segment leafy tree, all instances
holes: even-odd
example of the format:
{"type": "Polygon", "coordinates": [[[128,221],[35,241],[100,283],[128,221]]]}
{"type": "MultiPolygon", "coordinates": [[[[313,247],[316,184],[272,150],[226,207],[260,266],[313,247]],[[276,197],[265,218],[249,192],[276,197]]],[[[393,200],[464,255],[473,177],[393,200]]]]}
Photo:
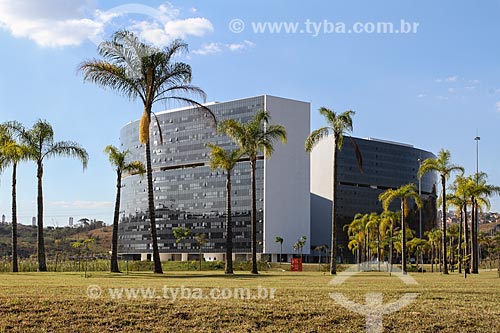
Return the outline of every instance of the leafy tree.
{"type": "Polygon", "coordinates": [[[225,171],[226,177],[226,257],[225,274],[233,274],[232,250],[233,246],[231,200],[231,175],[232,171],[240,159],[242,154],[240,150],[226,151],[221,147],[214,144],[206,144],[210,150],[210,165],[211,169],[215,169],[219,168],[225,171]]]}
{"type": "Polygon", "coordinates": [[[443,268],[443,274],[448,274],[448,267],[446,255],[447,251],[446,232],[446,181],[452,173],[458,171],[463,174],[464,170],[463,167],[451,163],[451,153],[447,150],[441,149],[438,153],[437,158],[429,158],[424,160],[421,164],[418,172],[419,178],[428,172],[435,171],[439,174],[441,182],[442,192],[441,196],[442,198],[442,238],[443,268]]]}
{"type": "Polygon", "coordinates": [[[280,243],[280,253],[279,262],[281,266],[282,254],[282,248],[284,239],[282,237],[278,236],[275,237],[275,242],[278,243],[280,243]]]}
{"type": "Polygon", "coordinates": [[[409,212],[407,206],[408,208],[408,200],[413,199],[419,209],[423,204],[416,187],[413,183],[401,186],[397,189],[389,189],[379,195],[379,199],[382,203],[384,210],[387,211],[391,203],[396,199],[400,199],[401,203],[401,231],[402,265],[402,270],[403,274],[407,274],[406,265],[407,258],[406,253],[406,241],[407,237],[406,232],[406,225],[405,218],[409,212]]]}
{"type": "MultiPolygon", "coordinates": [[[[128,31],[118,31],[113,36],[111,40],[102,42],[97,49],[103,60],[94,59],[83,62],[79,67],[85,80],[96,84],[104,88],[109,88],[131,99],[140,99],[143,104],[143,112],[139,127],[139,141],[145,145],[148,195],[148,206],[154,265],[154,272],[159,274],[163,273],[160,260],[157,237],[151,157],[150,140],[150,125],[152,117],[157,117],[151,110],[155,102],[175,101],[197,106],[196,110],[202,112],[215,122],[215,117],[210,110],[189,97],[193,95],[205,98],[205,93],[199,88],[191,85],[192,73],[191,68],[187,63],[173,61],[175,56],[187,50],[187,44],[179,40],[175,40],[162,50],[158,48],[143,42],[134,34],[128,31]]],[[[161,129],[158,123],[161,138],[162,140],[161,129]]]]}
{"type": "Polygon", "coordinates": [[[262,110],[256,113],[252,120],[247,123],[243,124],[233,119],[224,120],[220,125],[219,130],[224,133],[236,143],[242,154],[248,156],[251,167],[251,230],[252,274],[258,274],[257,261],[257,239],[256,200],[256,170],[257,158],[263,153],[268,159],[274,151],[274,142],[278,140],[286,144],[286,129],[281,125],[269,124],[271,118],[269,112],[262,110]]]}
{"type": "Polygon", "coordinates": [[[108,157],[111,164],[114,168],[116,172],[116,186],[117,190],[116,195],[113,223],[112,244],[112,250],[110,266],[110,271],[113,272],[119,273],[117,248],[118,246],[118,228],[120,209],[121,189],[122,185],[121,181],[124,174],[138,174],[143,175],[145,172],[145,168],[142,162],[138,161],[127,162],[126,158],[129,152],[127,151],[121,151],[113,145],[109,145],[105,147],[104,153],[109,156],[108,157]]]}
{"type": "MultiPolygon", "coordinates": [[[[352,109],[339,114],[325,107],[321,107],[319,110],[320,114],[326,118],[327,126],[321,128],[313,131],[306,140],[305,145],[305,149],[307,152],[311,152],[318,142],[332,134],[333,142],[333,149],[332,166],[333,170],[332,185],[332,239],[330,249],[331,249],[330,274],[336,274],[336,213],[337,202],[336,198],[337,194],[338,179],[337,170],[337,152],[343,147],[344,138],[352,132],[353,126],[352,117],[356,114],[352,109]]],[[[361,153],[352,139],[354,146],[359,167],[362,168],[362,162],[361,153]]]]}
{"type": "Polygon", "coordinates": [[[202,247],[207,243],[206,234],[196,234],[195,237],[195,239],[199,247],[199,269],[201,272],[202,268],[202,263],[203,259],[202,254],[202,247]]]}
{"type": "Polygon", "coordinates": [[[62,156],[80,159],[85,170],[88,162],[88,155],[85,149],[77,143],[70,141],[64,141],[54,142],[54,132],[52,126],[46,120],[38,120],[31,129],[27,130],[15,124],[10,125],[17,133],[22,144],[26,146],[28,159],[34,161],[37,166],[37,185],[38,190],[37,199],[37,245],[38,271],[47,271],[44,237],[43,232],[44,223],[43,214],[43,180],[44,162],[49,158],[62,156]]]}

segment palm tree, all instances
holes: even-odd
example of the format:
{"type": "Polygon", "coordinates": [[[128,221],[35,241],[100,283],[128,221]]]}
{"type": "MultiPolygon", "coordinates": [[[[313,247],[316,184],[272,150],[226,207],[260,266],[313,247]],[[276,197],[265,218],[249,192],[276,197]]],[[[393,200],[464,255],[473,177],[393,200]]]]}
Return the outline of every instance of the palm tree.
{"type": "Polygon", "coordinates": [[[324,245],[321,245],[314,247],[314,251],[317,251],[319,254],[319,258],[318,260],[320,270],[321,268],[321,259],[323,251],[325,251],[329,248],[328,247],[325,243],[324,245]]]}
{"type": "Polygon", "coordinates": [[[226,175],[226,255],[225,274],[233,274],[232,250],[233,246],[232,235],[232,223],[231,200],[231,175],[232,171],[240,159],[241,157],[241,150],[226,151],[221,147],[214,144],[206,144],[210,150],[210,165],[211,169],[215,169],[219,168],[225,171],[226,175]]]}
{"type": "Polygon", "coordinates": [[[261,110],[256,113],[254,117],[250,122],[243,124],[233,119],[229,119],[224,121],[220,124],[219,131],[224,133],[236,143],[242,154],[248,156],[251,167],[251,230],[252,274],[258,274],[257,263],[257,240],[256,203],[256,186],[255,177],[257,159],[263,152],[268,159],[274,151],[274,142],[278,140],[286,144],[286,129],[281,125],[269,125],[270,117],[269,111],[261,110]]]}
{"type": "Polygon", "coordinates": [[[446,255],[447,251],[446,232],[446,181],[453,172],[459,171],[463,174],[465,168],[451,163],[451,153],[447,150],[441,149],[438,153],[437,158],[428,158],[421,163],[417,176],[421,177],[425,174],[431,171],[436,171],[440,176],[442,191],[441,195],[442,199],[442,242],[443,250],[442,248],[443,258],[443,274],[448,274],[448,268],[446,255]]]}
{"type": "MultiPolygon", "coordinates": [[[[17,175],[17,167],[19,162],[27,159],[28,156],[27,147],[17,142],[12,132],[9,128],[9,124],[2,124],[0,131],[0,171],[9,165],[12,165],[12,206],[11,204],[12,212],[12,272],[18,272],[17,229],[17,197],[16,193],[17,175]]],[[[20,123],[15,126],[21,127],[20,123]]]]}
{"type": "MultiPolygon", "coordinates": [[[[321,128],[313,131],[306,140],[305,145],[305,149],[307,152],[311,152],[318,142],[330,135],[333,137],[333,149],[332,166],[333,170],[332,185],[332,230],[330,271],[331,274],[336,274],[336,211],[337,200],[336,200],[338,180],[337,169],[337,152],[342,148],[344,137],[349,135],[352,131],[353,127],[352,117],[356,114],[352,109],[339,114],[325,107],[321,107],[319,110],[320,114],[326,118],[327,126],[321,128]]],[[[358,164],[361,169],[362,163],[361,155],[356,144],[352,141],[354,144],[358,164]]]]}
{"type": "Polygon", "coordinates": [[[401,201],[401,231],[402,263],[402,270],[403,274],[406,274],[406,262],[407,258],[406,253],[406,225],[405,218],[409,212],[407,208],[408,206],[408,199],[413,199],[418,207],[422,207],[423,204],[415,184],[412,183],[402,186],[397,189],[389,189],[379,195],[379,201],[381,201],[385,212],[387,211],[390,205],[394,199],[399,198],[401,201]]]}
{"type": "Polygon", "coordinates": [[[365,261],[363,255],[364,255],[366,240],[366,226],[369,220],[369,215],[365,214],[357,213],[350,224],[344,226],[344,229],[346,229],[349,236],[350,241],[348,245],[348,248],[353,251],[356,250],[357,258],[358,272],[360,269],[360,264],[365,261]]]}
{"type": "Polygon", "coordinates": [[[86,168],[88,161],[88,155],[85,149],[77,143],[70,141],[64,141],[54,142],[54,132],[52,126],[46,120],[38,120],[31,129],[25,130],[17,126],[12,126],[18,132],[21,143],[26,146],[28,159],[35,161],[37,168],[37,245],[38,271],[47,271],[44,241],[43,228],[43,171],[44,161],[49,158],[61,156],[76,158],[81,161],[84,169],[86,168]]]}
{"type": "Polygon", "coordinates": [[[459,238],[460,236],[461,227],[461,223],[457,224],[454,224],[450,225],[447,231],[449,238],[450,249],[449,250],[450,254],[449,255],[450,264],[452,272],[454,271],[455,264],[457,261],[455,258],[455,249],[454,245],[455,243],[455,239],[459,238]]]}
{"type": "Polygon", "coordinates": [[[121,181],[124,173],[133,174],[138,174],[143,175],[145,172],[145,168],[142,162],[138,161],[127,162],[126,158],[129,152],[127,151],[121,151],[113,145],[106,146],[104,151],[108,156],[110,163],[114,167],[117,176],[116,181],[116,188],[117,188],[113,221],[112,244],[112,250],[110,267],[110,271],[113,272],[119,273],[117,249],[118,245],[118,228],[120,208],[121,188],[122,186],[121,181]]]}
{"type": "Polygon", "coordinates": [[[473,274],[478,274],[479,272],[478,230],[478,212],[481,208],[483,206],[489,209],[490,207],[490,203],[488,199],[491,195],[500,193],[500,187],[488,184],[487,183],[487,174],[483,172],[479,172],[470,177],[470,190],[472,210],[471,219],[472,257],[471,265],[473,274]]]}
{"type": "MultiPolygon", "coordinates": [[[[187,50],[187,44],[179,40],[175,40],[163,50],[140,41],[136,35],[128,31],[118,31],[113,36],[111,40],[102,42],[98,47],[98,51],[103,60],[92,59],[84,62],[78,68],[83,74],[84,79],[104,88],[110,88],[120,94],[132,99],[141,99],[144,108],[139,127],[139,141],[145,145],[147,177],[148,201],[148,208],[150,220],[150,230],[153,250],[154,272],[159,274],[163,273],[160,260],[157,238],[151,158],[150,139],[150,125],[152,116],[157,117],[152,111],[153,104],[157,102],[175,101],[197,106],[196,110],[203,112],[215,122],[215,117],[210,110],[189,97],[191,95],[199,96],[205,98],[205,93],[199,88],[191,85],[192,72],[190,65],[180,62],[173,62],[174,57],[187,50]]],[[[162,138],[160,125],[158,124],[160,131],[160,139],[162,138]]]]}
{"type": "Polygon", "coordinates": [[[463,259],[468,253],[468,234],[467,211],[467,207],[469,200],[469,189],[468,184],[471,182],[468,182],[467,178],[459,175],[455,179],[451,188],[453,193],[447,195],[446,201],[460,210],[460,222],[458,238],[458,260],[457,258],[458,266],[458,272],[462,274],[462,263],[463,259]],[[462,247],[462,243],[464,244],[462,247]]]}
{"type": "Polygon", "coordinates": [[[381,231],[380,233],[381,227],[381,217],[376,213],[371,213],[369,216],[368,221],[366,225],[367,234],[375,236],[376,240],[377,260],[377,268],[380,273],[381,248],[380,247],[381,240],[380,239],[381,231]]]}
{"type": "Polygon", "coordinates": [[[280,253],[279,262],[281,266],[282,254],[282,248],[284,239],[282,237],[278,236],[275,237],[275,242],[278,243],[280,243],[280,253]]]}
{"type": "Polygon", "coordinates": [[[389,249],[388,259],[389,267],[389,271],[392,272],[393,257],[394,239],[394,228],[395,222],[399,219],[400,215],[396,212],[390,211],[389,210],[382,212],[381,216],[380,228],[381,234],[385,236],[388,241],[389,249]]]}
{"type": "Polygon", "coordinates": [[[436,253],[436,249],[438,252],[438,257],[440,256],[439,253],[440,252],[439,247],[439,241],[442,236],[442,232],[438,229],[434,229],[430,231],[426,231],[425,234],[428,238],[428,241],[431,247],[431,271],[434,272],[434,268],[436,253]]]}

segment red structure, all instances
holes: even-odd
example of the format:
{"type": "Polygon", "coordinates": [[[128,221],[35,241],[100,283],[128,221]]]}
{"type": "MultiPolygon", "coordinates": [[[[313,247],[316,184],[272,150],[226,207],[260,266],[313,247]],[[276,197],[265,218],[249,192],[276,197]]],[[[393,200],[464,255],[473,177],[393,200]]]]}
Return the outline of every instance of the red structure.
{"type": "Polygon", "coordinates": [[[291,261],[291,271],[294,272],[301,272],[302,270],[302,258],[292,258],[291,261]]]}

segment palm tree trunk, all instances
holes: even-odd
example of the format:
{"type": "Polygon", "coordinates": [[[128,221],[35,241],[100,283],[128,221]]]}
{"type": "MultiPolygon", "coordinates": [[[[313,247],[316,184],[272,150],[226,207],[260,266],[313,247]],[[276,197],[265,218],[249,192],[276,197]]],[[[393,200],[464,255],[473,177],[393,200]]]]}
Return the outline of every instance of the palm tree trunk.
{"type": "Polygon", "coordinates": [[[443,270],[443,274],[448,274],[447,253],[446,231],[446,181],[444,176],[442,174],[441,178],[442,192],[442,210],[443,214],[442,215],[443,219],[442,224],[442,246],[443,270]]]}
{"type": "Polygon", "coordinates": [[[337,150],[338,140],[337,136],[333,133],[333,155],[332,168],[333,166],[332,175],[332,182],[333,180],[332,189],[332,224],[331,253],[330,268],[330,272],[333,276],[337,273],[336,260],[336,205],[337,183],[337,150]]]}
{"type": "Polygon", "coordinates": [[[401,250],[402,258],[401,260],[402,264],[402,272],[403,274],[407,274],[406,260],[407,255],[406,254],[406,229],[404,215],[405,215],[404,204],[404,199],[401,199],[401,215],[402,213],[401,220],[402,241],[402,252],[401,250]]]}
{"type": "Polygon", "coordinates": [[[477,216],[478,218],[477,211],[478,209],[476,200],[473,196],[472,201],[472,213],[471,224],[472,252],[472,265],[471,263],[472,269],[472,274],[478,274],[478,257],[479,259],[478,252],[478,245],[477,238],[478,240],[477,227],[477,216]]]}
{"type": "Polygon", "coordinates": [[[463,210],[464,209],[460,208],[460,219],[459,230],[458,249],[458,271],[460,275],[462,272],[462,259],[463,257],[462,252],[462,248],[463,228],[463,210]]]}
{"type": "Polygon", "coordinates": [[[225,274],[233,274],[232,250],[233,244],[232,238],[233,238],[232,232],[231,199],[231,170],[226,170],[227,174],[226,179],[226,234],[227,232],[226,239],[226,261],[225,274]]]}
{"type": "MultiPolygon", "coordinates": [[[[464,208],[464,258],[469,255],[469,237],[468,222],[467,205],[465,205],[464,208]]],[[[470,274],[470,265],[468,264],[463,266],[466,274],[470,274]]]]}
{"type": "Polygon", "coordinates": [[[16,192],[17,164],[14,160],[13,164],[12,183],[12,272],[18,272],[18,263],[17,242],[17,215],[16,192]]]}
{"type": "Polygon", "coordinates": [[[393,235],[392,226],[391,229],[390,237],[389,250],[389,265],[390,273],[392,273],[393,257],[393,235]]]}
{"type": "Polygon", "coordinates": [[[163,274],[159,253],[157,235],[155,214],[154,197],[153,187],[152,172],[151,156],[150,145],[150,141],[148,140],[145,146],[146,150],[147,177],[148,193],[148,204],[150,219],[150,224],[152,243],[153,251],[154,273],[163,274]]]}
{"type": "Polygon", "coordinates": [[[117,170],[117,179],[116,184],[117,190],[116,195],[114,215],[113,223],[112,240],[112,245],[111,264],[110,271],[116,273],[120,273],[118,265],[118,257],[117,253],[118,241],[118,231],[119,215],[120,207],[121,185],[121,172],[117,170]]]}
{"type": "Polygon", "coordinates": [[[378,272],[380,272],[380,263],[381,257],[380,259],[381,255],[380,242],[380,235],[378,231],[377,233],[377,254],[378,268],[378,272]]]}
{"type": "Polygon", "coordinates": [[[258,274],[257,261],[257,237],[256,206],[256,177],[255,173],[256,169],[256,158],[252,157],[250,160],[251,168],[251,249],[252,263],[251,274],[258,274]]]}
{"type": "Polygon", "coordinates": [[[37,247],[38,267],[38,271],[42,272],[47,271],[45,249],[44,245],[43,224],[43,188],[42,184],[43,172],[43,166],[42,161],[39,161],[37,167],[38,192],[37,197],[37,247]]]}
{"type": "Polygon", "coordinates": [[[434,246],[433,244],[435,243],[432,243],[431,248],[431,272],[434,272],[434,268],[435,256],[434,246]]]}

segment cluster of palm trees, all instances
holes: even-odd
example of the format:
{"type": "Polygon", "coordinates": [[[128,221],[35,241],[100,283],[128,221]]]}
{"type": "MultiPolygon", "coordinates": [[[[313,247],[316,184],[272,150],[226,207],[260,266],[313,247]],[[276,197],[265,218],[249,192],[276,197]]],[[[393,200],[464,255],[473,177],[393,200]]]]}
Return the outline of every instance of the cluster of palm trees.
{"type": "MultiPolygon", "coordinates": [[[[192,97],[198,97],[205,100],[205,93],[201,88],[191,85],[192,73],[191,67],[186,63],[175,61],[175,57],[187,50],[187,44],[180,40],[175,40],[162,49],[143,42],[134,34],[128,31],[117,31],[110,40],[102,42],[98,48],[99,55],[103,58],[84,61],[79,68],[83,75],[84,80],[112,90],[131,99],[140,99],[144,105],[139,127],[139,141],[145,146],[148,201],[148,209],[153,255],[154,273],[163,273],[160,260],[157,238],[150,142],[150,124],[153,120],[159,122],[151,109],[156,102],[175,101],[194,106],[196,110],[206,115],[206,120],[215,127],[217,123],[215,116],[209,109],[192,97]]],[[[231,189],[231,171],[245,156],[249,160],[251,167],[251,229],[252,273],[257,273],[257,238],[255,172],[258,158],[271,156],[273,149],[273,143],[276,139],[286,143],[286,132],[283,126],[268,124],[271,116],[265,111],[259,111],[250,123],[242,124],[235,120],[227,120],[219,124],[218,131],[230,137],[239,149],[232,151],[226,151],[222,148],[212,144],[208,146],[210,150],[210,167],[222,169],[226,174],[226,204],[227,257],[226,273],[232,274],[231,189]]],[[[162,137],[161,128],[158,123],[160,134],[160,142],[162,137]]]]}
{"type": "Polygon", "coordinates": [[[381,261],[385,247],[389,247],[388,259],[391,264],[393,247],[401,254],[402,271],[406,274],[407,268],[408,250],[413,250],[417,255],[426,252],[430,255],[432,264],[434,264],[436,256],[443,274],[448,274],[448,263],[457,264],[460,273],[464,265],[465,273],[478,273],[479,262],[478,229],[477,212],[483,208],[489,209],[490,205],[488,198],[492,195],[500,192],[500,188],[487,183],[487,176],[483,173],[467,176],[463,175],[464,169],[452,163],[449,151],[441,149],[436,158],[430,158],[423,161],[418,172],[419,177],[430,171],[438,172],[441,184],[441,192],[442,214],[441,229],[434,229],[425,233],[427,240],[414,238],[414,232],[409,229],[405,220],[410,210],[410,202],[414,203],[418,209],[422,206],[422,201],[417,191],[416,185],[412,183],[404,185],[396,189],[389,189],[379,195],[379,199],[382,203],[384,213],[357,214],[349,225],[345,226],[350,239],[349,250],[356,251],[358,263],[369,260],[375,256],[381,261]],[[446,214],[448,207],[454,205],[460,212],[460,223],[448,227],[446,214]],[[395,199],[400,199],[400,210],[397,214],[387,209],[395,199]],[[459,172],[451,186],[447,187],[446,183],[453,172],[459,172]],[[467,208],[471,206],[471,222],[469,226],[467,208]],[[399,226],[399,231],[395,233],[395,221],[399,226]],[[407,238],[413,238],[408,243],[407,238]]]}
{"type": "Polygon", "coordinates": [[[18,122],[13,121],[0,124],[0,173],[10,165],[12,169],[12,272],[18,272],[17,243],[17,195],[16,191],[17,181],[17,166],[22,162],[27,161],[31,161],[36,164],[37,190],[37,250],[38,270],[43,272],[47,270],[43,230],[44,225],[43,214],[43,183],[44,161],[50,158],[61,156],[71,157],[79,159],[82,163],[84,170],[88,162],[88,155],[85,149],[77,143],[70,141],[54,141],[54,132],[52,126],[46,120],[38,120],[32,127],[28,129],[18,122]]]}
{"type": "MultiPolygon", "coordinates": [[[[448,202],[460,209],[463,222],[463,237],[461,232],[457,240],[460,244],[459,263],[470,256],[471,260],[472,273],[478,273],[479,258],[478,251],[478,229],[477,212],[483,207],[489,208],[488,197],[500,192],[500,188],[486,183],[486,174],[480,173],[471,176],[465,177],[463,167],[451,163],[451,155],[449,151],[441,149],[436,158],[428,158],[422,162],[418,171],[418,176],[421,177],[429,172],[436,172],[439,176],[441,187],[442,218],[440,235],[441,239],[440,243],[442,256],[443,273],[448,275],[448,264],[446,211],[448,207],[448,202]],[[460,172],[451,188],[453,195],[447,195],[447,182],[454,172],[460,172]],[[469,239],[467,217],[467,206],[471,206],[471,235],[469,239]]],[[[337,202],[337,188],[339,181],[337,171],[337,153],[342,148],[345,137],[349,138],[353,128],[353,121],[354,111],[348,110],[341,113],[337,113],[325,107],[321,107],[318,112],[325,118],[327,126],[315,130],[310,134],[305,143],[305,149],[308,153],[323,139],[330,137],[333,142],[332,167],[332,213],[331,222],[332,228],[331,247],[330,274],[336,274],[337,202]]],[[[389,213],[388,208],[394,199],[399,198],[401,203],[400,232],[401,236],[402,270],[406,273],[407,243],[407,229],[405,218],[409,211],[409,200],[413,201],[419,208],[423,203],[417,191],[415,184],[406,184],[397,189],[389,189],[380,195],[379,199],[382,203],[385,213],[389,213]]],[[[370,215],[356,215],[354,225],[347,227],[351,238],[351,249],[356,248],[358,252],[358,262],[363,251],[369,251],[366,244],[362,251],[362,244],[366,239],[363,223],[370,220],[370,215]]],[[[362,172],[362,155],[352,139],[360,171],[362,172]]],[[[372,217],[372,226],[381,218],[375,213],[372,217]]],[[[391,226],[391,239],[394,230],[391,226]]],[[[419,243],[415,240],[410,246],[419,243]]],[[[378,253],[378,259],[382,255],[378,253]]]]}

